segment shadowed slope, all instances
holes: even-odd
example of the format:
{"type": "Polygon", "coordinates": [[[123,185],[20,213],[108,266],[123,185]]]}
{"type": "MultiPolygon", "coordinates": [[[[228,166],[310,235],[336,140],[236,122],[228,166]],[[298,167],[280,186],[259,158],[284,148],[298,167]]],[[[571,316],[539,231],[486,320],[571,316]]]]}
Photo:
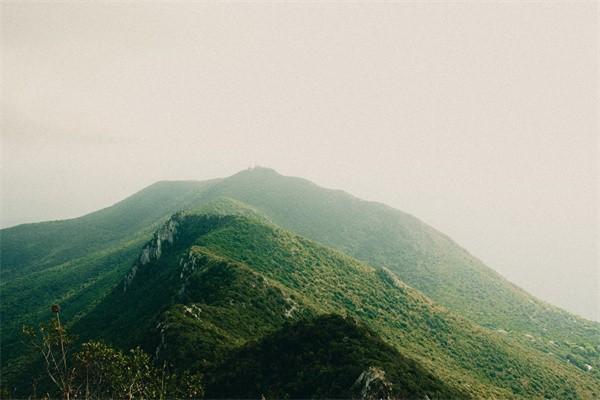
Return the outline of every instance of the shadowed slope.
{"type": "Polygon", "coordinates": [[[382,380],[389,385],[386,392],[395,398],[420,399],[450,399],[467,398],[466,394],[449,387],[414,361],[405,357],[393,347],[385,343],[370,329],[350,318],[346,318],[333,314],[289,324],[256,342],[252,342],[228,355],[216,369],[208,383],[207,398],[260,398],[262,394],[268,398],[359,398],[362,391],[370,395],[376,389],[376,382],[371,381],[367,387],[356,378],[375,369],[383,374],[382,380]]]}

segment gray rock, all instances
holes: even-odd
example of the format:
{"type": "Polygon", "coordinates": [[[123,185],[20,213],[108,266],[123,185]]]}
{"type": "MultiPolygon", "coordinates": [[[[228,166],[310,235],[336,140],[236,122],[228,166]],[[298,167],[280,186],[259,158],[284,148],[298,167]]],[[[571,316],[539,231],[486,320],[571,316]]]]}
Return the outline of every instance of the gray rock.
{"type": "Polygon", "coordinates": [[[354,383],[351,388],[352,398],[354,399],[367,400],[392,400],[392,383],[386,379],[384,370],[374,367],[369,367],[368,369],[362,372],[354,383]]]}

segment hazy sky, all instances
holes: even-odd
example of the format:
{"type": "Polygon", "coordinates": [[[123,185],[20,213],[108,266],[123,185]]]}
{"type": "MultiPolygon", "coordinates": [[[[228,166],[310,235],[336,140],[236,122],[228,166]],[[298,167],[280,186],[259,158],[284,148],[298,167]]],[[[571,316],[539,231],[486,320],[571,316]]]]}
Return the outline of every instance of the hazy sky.
{"type": "Polygon", "coordinates": [[[542,298],[580,314],[600,320],[599,223],[599,85],[598,2],[505,2],[287,3],[27,3],[1,2],[2,45],[1,130],[2,136],[1,225],[77,216],[110,204],[160,179],[204,179],[229,175],[254,164],[272,167],[284,174],[302,176],[328,187],[341,188],[365,199],[378,200],[414,214],[449,235],[508,278],[542,298]]]}

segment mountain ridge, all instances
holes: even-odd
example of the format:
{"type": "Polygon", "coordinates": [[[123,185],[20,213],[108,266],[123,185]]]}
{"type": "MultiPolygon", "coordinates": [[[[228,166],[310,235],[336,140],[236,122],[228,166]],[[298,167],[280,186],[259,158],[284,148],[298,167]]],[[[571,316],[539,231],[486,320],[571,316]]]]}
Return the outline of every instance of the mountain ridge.
{"type": "MultiPolygon", "coordinates": [[[[481,345],[489,346],[489,354],[493,354],[503,366],[509,358],[515,367],[520,357],[519,353],[525,351],[514,352],[499,338],[489,332],[481,331],[440,308],[413,289],[399,282],[394,281],[394,275],[388,272],[384,273],[355,261],[346,255],[329,249],[285,231],[280,228],[238,215],[231,218],[218,216],[213,219],[181,214],[176,216],[177,239],[173,239],[173,243],[184,240],[180,245],[175,245],[161,255],[144,263],[150,271],[162,274],[155,276],[150,275],[148,279],[153,279],[164,287],[169,282],[177,283],[179,278],[183,277],[189,260],[212,259],[217,258],[213,263],[233,262],[236,270],[245,271],[248,266],[253,273],[263,274],[269,281],[274,280],[283,284],[286,291],[296,288],[286,295],[294,297],[293,303],[301,309],[305,307],[321,309],[325,312],[340,312],[344,310],[357,316],[363,315],[363,321],[370,321],[386,339],[398,344],[403,343],[400,347],[423,363],[428,357],[422,358],[428,351],[432,351],[443,365],[455,365],[450,369],[445,369],[445,379],[453,380],[460,376],[465,379],[471,371],[476,371],[475,364],[471,364],[473,359],[483,361],[488,353],[477,347],[474,343],[465,347],[465,341],[475,341],[481,345]],[[186,218],[194,218],[193,226],[208,224],[208,228],[194,228],[196,232],[202,232],[196,240],[183,239],[186,235],[183,227],[190,224],[184,222],[186,218]],[[433,342],[430,336],[423,334],[430,329],[436,329],[435,337],[441,340],[449,334],[448,339],[443,339],[445,344],[450,339],[458,353],[449,352],[433,342]],[[349,293],[353,293],[358,287],[362,287],[374,298],[364,312],[359,310],[367,305],[357,306],[366,293],[357,294],[347,297],[349,293]],[[410,339],[402,339],[394,329],[391,321],[398,321],[400,325],[410,329],[410,339]],[[342,263],[333,270],[326,269],[326,275],[321,275],[319,264],[332,266],[338,263],[342,263]],[[381,304],[389,304],[400,314],[391,314],[381,304]],[[180,258],[168,252],[180,247],[180,254],[189,254],[180,258]],[[407,295],[408,303],[404,300],[395,300],[391,304],[389,298],[400,299],[407,295]],[[406,307],[413,308],[418,311],[406,314],[406,307]],[[416,342],[428,343],[425,349],[420,345],[415,347],[416,342]],[[423,320],[428,313],[433,313],[431,319],[423,320]],[[357,276],[348,275],[355,267],[357,276]],[[308,302],[301,300],[307,296],[314,300],[308,302]],[[170,279],[166,274],[170,268],[172,270],[170,279]],[[416,300],[416,306],[407,306],[416,300]],[[465,352],[466,348],[470,348],[468,357],[465,352]],[[345,277],[343,281],[339,278],[341,273],[345,277]],[[392,304],[404,304],[401,308],[392,304]],[[178,270],[183,265],[181,276],[178,270]],[[359,307],[356,311],[349,311],[355,307],[359,307]],[[348,285],[345,289],[341,282],[348,285]],[[163,254],[167,259],[162,261],[163,254]],[[420,320],[419,325],[413,325],[420,320]],[[462,371],[459,376],[456,371],[462,371]],[[320,298],[318,305],[315,301],[320,298]],[[333,284],[324,282],[338,282],[333,284]],[[371,282],[363,286],[364,282],[371,282]],[[470,333],[460,334],[464,331],[470,333]],[[261,246],[261,251],[256,250],[261,246]],[[174,257],[171,262],[169,257],[174,257]]],[[[105,308],[120,316],[113,324],[120,330],[130,317],[124,315],[127,309],[139,309],[147,300],[134,304],[128,304],[127,299],[128,294],[117,288],[114,301],[110,302],[105,308]],[[126,308],[118,311],[121,304],[126,308]]],[[[531,380],[546,381],[551,376],[540,366],[530,364],[527,370],[521,368],[521,373],[527,375],[531,380]]],[[[469,378],[470,385],[475,385],[478,379],[483,379],[495,382],[495,366],[488,361],[477,365],[488,370],[484,375],[475,374],[478,378],[469,378]]],[[[197,307],[198,313],[205,313],[213,309],[208,303],[183,303],[190,307],[197,307]]],[[[507,395],[511,392],[499,391],[486,391],[485,386],[477,386],[476,393],[488,395],[507,395]]],[[[204,298],[219,292],[218,287],[208,286],[209,290],[204,289],[197,292],[204,298]]],[[[94,325],[84,320],[80,323],[85,326],[95,326],[93,331],[98,333],[98,326],[110,326],[110,318],[94,325]]],[[[224,299],[222,304],[228,307],[233,298],[239,298],[239,290],[245,290],[240,288],[224,299]]],[[[195,283],[203,286],[212,280],[204,275],[195,283]]],[[[573,389],[564,389],[563,398],[574,396],[573,389]]],[[[562,374],[559,367],[554,365],[552,374],[562,374]]],[[[218,285],[222,285],[223,277],[213,281],[218,285]]],[[[222,332],[235,332],[236,328],[230,327],[222,332]]],[[[160,300],[159,304],[170,304],[166,298],[160,300]]],[[[188,344],[179,346],[185,348],[197,346],[188,344]]],[[[548,363],[548,360],[539,359],[540,364],[548,363]]],[[[154,320],[147,315],[143,320],[148,321],[154,320]]],[[[147,331],[151,329],[151,324],[145,323],[147,331]]],[[[533,390],[520,385],[520,390],[533,390]]],[[[178,296],[175,289],[171,289],[173,296],[178,296]]],[[[539,357],[532,353],[528,353],[528,357],[539,357]]],[[[262,312],[258,315],[267,315],[267,312],[262,312]]],[[[138,321],[134,326],[142,326],[138,321]]],[[[530,363],[523,358],[522,363],[530,363]]],[[[432,368],[432,364],[426,364],[428,368],[432,368]]],[[[111,336],[102,333],[102,337],[111,336]]],[[[173,349],[173,344],[169,344],[169,348],[173,349]]],[[[159,314],[158,307],[154,312],[159,314]]],[[[248,296],[249,299],[257,296],[248,296]]],[[[441,367],[437,366],[438,373],[441,367]]],[[[143,284],[143,280],[137,284],[143,284]]],[[[150,291],[156,293],[156,289],[150,291]]],[[[286,304],[282,302],[285,309],[286,304]]]]}
{"type": "MultiPolygon", "coordinates": [[[[582,319],[543,302],[528,294],[476,259],[448,237],[412,216],[377,202],[367,202],[339,190],[324,189],[306,179],[285,177],[272,170],[261,168],[210,181],[161,181],[108,208],[72,220],[26,225],[1,230],[2,282],[0,286],[4,300],[0,306],[2,317],[2,366],[19,355],[18,332],[21,323],[35,323],[47,315],[47,304],[61,302],[66,317],[75,322],[89,313],[130,269],[143,244],[152,238],[153,232],[175,213],[186,210],[200,210],[215,201],[229,198],[234,203],[242,203],[272,223],[379,268],[388,268],[404,282],[450,310],[481,326],[501,333],[525,348],[556,358],[567,366],[595,380],[600,379],[600,324],[582,319]]],[[[229,204],[223,213],[232,213],[229,204]]]]}

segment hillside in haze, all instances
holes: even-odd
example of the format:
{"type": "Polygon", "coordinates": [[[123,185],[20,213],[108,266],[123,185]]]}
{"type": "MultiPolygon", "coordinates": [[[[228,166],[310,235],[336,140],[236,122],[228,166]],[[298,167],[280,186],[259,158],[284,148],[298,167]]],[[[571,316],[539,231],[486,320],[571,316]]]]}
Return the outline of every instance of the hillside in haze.
{"type": "Polygon", "coordinates": [[[378,203],[366,202],[341,191],[327,190],[303,179],[283,176],[268,168],[255,168],[227,178],[201,182],[159,182],[113,206],[77,219],[23,225],[1,231],[2,277],[2,382],[24,393],[29,370],[38,360],[23,348],[19,327],[47,319],[49,304],[62,304],[62,317],[81,341],[100,339],[120,350],[140,346],[157,361],[203,374],[207,397],[252,397],[262,393],[272,397],[349,397],[360,388],[360,376],[377,375],[383,388],[398,397],[439,398],[592,398],[600,395],[600,326],[540,301],[501,277],[444,235],[410,215],[378,203]]]}

